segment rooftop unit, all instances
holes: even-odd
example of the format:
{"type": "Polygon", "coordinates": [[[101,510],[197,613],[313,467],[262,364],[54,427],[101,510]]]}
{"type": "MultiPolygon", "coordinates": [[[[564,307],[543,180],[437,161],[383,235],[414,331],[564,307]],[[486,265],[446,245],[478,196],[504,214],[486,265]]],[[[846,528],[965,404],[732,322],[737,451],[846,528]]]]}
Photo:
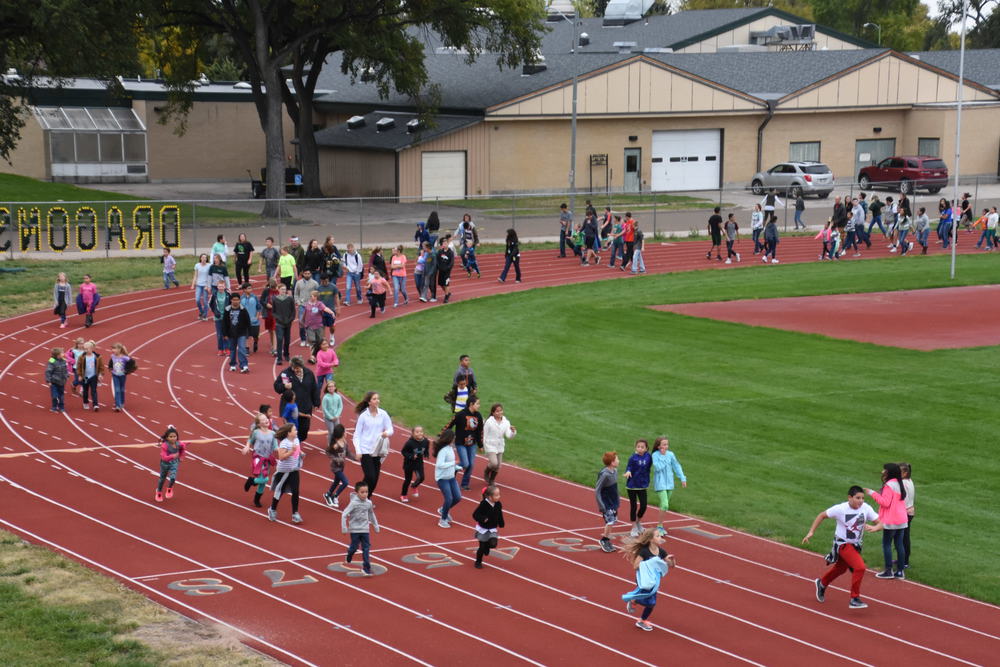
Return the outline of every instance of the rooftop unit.
{"type": "Polygon", "coordinates": [[[641,20],[648,10],[653,6],[654,0],[610,0],[606,7],[602,25],[607,26],[623,26],[641,20]]]}
{"type": "Polygon", "coordinates": [[[810,50],[815,48],[815,24],[804,24],[802,25],[791,25],[775,26],[765,31],[751,31],[750,35],[752,44],[769,47],[776,46],[778,51],[789,50],[810,50]]]}

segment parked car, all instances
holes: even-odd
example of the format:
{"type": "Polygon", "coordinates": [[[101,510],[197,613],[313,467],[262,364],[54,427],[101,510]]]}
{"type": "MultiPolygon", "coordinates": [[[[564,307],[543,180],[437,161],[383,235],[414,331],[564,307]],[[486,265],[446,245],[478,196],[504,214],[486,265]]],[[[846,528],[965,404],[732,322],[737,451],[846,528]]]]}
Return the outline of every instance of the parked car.
{"type": "Polygon", "coordinates": [[[902,193],[910,194],[917,188],[926,189],[931,193],[937,193],[948,184],[949,174],[947,166],[939,157],[925,156],[894,156],[882,160],[877,165],[861,168],[857,180],[862,190],[874,187],[884,187],[895,189],[902,193]]]}
{"type": "Polygon", "coordinates": [[[766,191],[773,188],[782,193],[791,196],[814,194],[824,199],[834,190],[834,176],[828,165],[818,162],[785,162],[777,165],[766,171],[756,173],[751,182],[751,189],[755,195],[762,195],[766,191]]]}

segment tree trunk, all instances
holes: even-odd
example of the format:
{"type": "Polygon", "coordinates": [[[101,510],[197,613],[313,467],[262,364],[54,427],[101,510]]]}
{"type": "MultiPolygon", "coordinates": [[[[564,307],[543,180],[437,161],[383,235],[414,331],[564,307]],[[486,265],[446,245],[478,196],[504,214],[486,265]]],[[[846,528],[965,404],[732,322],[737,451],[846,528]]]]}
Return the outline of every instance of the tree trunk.
{"type": "Polygon", "coordinates": [[[311,94],[300,95],[299,104],[299,116],[296,130],[299,143],[300,166],[303,179],[303,195],[309,197],[324,197],[321,187],[318,154],[318,149],[313,128],[313,102],[311,94]]]}
{"type": "Polygon", "coordinates": [[[253,16],[254,28],[254,47],[265,90],[266,115],[263,120],[266,142],[266,186],[267,200],[261,215],[269,218],[288,217],[288,212],[284,203],[285,195],[285,176],[286,158],[284,152],[282,113],[282,76],[279,65],[271,56],[269,50],[268,25],[258,0],[250,0],[249,4],[253,16]]]}

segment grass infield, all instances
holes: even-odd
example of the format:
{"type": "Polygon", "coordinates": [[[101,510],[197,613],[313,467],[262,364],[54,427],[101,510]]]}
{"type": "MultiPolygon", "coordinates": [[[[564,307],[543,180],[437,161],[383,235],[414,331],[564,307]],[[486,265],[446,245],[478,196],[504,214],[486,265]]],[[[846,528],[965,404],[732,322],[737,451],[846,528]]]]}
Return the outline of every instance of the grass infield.
{"type": "MultiPolygon", "coordinates": [[[[635,438],[667,435],[688,476],[689,487],[674,494],[674,509],[797,546],[818,512],[844,499],[851,484],[878,488],[882,463],[905,460],[912,463],[917,492],[917,518],[912,529],[913,553],[909,578],[993,603],[1000,603],[1000,582],[994,573],[995,536],[1000,530],[995,437],[1000,421],[991,409],[998,362],[995,346],[923,352],[658,312],[644,306],[668,303],[911,289],[992,283],[999,263],[993,256],[963,256],[957,281],[947,280],[947,256],[912,262],[885,260],[678,273],[551,288],[480,298],[383,322],[340,345],[344,366],[337,378],[341,390],[355,397],[376,389],[393,419],[437,432],[449,417],[443,399],[460,353],[471,354],[484,406],[500,401],[519,432],[508,448],[509,461],[589,485],[594,482],[604,450],[618,450],[624,465],[635,438]]],[[[882,566],[880,534],[867,539],[865,554],[869,567],[882,566]]],[[[810,548],[827,552],[833,528],[827,521],[810,548]]]]}

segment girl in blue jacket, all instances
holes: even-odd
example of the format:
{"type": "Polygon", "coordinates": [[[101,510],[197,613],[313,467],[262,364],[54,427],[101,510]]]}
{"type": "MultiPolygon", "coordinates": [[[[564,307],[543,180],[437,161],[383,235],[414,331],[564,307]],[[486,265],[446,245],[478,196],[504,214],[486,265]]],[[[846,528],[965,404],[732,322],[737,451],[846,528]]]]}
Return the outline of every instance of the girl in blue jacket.
{"type": "Polygon", "coordinates": [[[630,614],[634,613],[634,603],[644,607],[640,620],[635,625],[643,631],[653,631],[653,626],[647,622],[656,605],[658,591],[662,577],[666,575],[670,567],[676,567],[676,561],[673,555],[667,553],[662,547],[666,533],[661,527],[645,530],[639,537],[627,542],[624,549],[625,555],[635,571],[636,588],[621,596],[626,602],[626,611],[630,614]]]}
{"type": "Polygon", "coordinates": [[[663,514],[669,510],[670,498],[675,486],[674,477],[680,479],[682,487],[687,488],[686,477],[680,464],[673,452],[669,451],[669,439],[665,436],[660,436],[654,442],[654,451],[652,455],[652,465],[654,477],[654,490],[658,496],[659,508],[658,524],[659,528],[663,529],[663,514]]]}
{"type": "Polygon", "coordinates": [[[632,523],[631,536],[636,537],[643,531],[641,520],[647,510],[647,491],[650,479],[650,471],[652,467],[652,459],[648,451],[648,441],[644,439],[638,439],[635,443],[635,453],[629,458],[624,475],[630,508],[630,519],[632,523]]]}

